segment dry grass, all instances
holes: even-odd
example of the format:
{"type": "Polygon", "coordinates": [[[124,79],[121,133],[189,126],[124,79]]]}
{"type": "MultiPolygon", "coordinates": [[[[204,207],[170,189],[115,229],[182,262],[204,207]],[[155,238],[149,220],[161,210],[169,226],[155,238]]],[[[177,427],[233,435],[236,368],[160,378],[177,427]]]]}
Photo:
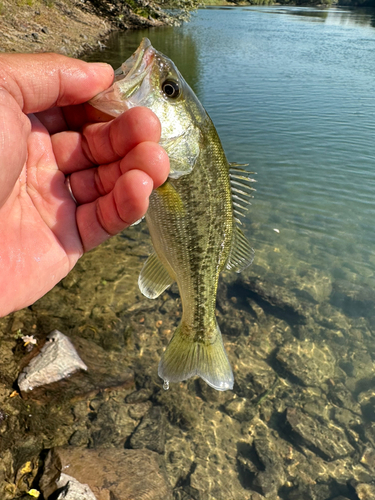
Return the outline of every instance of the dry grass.
{"type": "Polygon", "coordinates": [[[109,21],[98,16],[94,12],[90,4],[86,5],[78,0],[0,0],[0,52],[46,52],[51,51],[73,56],[98,47],[98,40],[102,39],[114,28],[109,21]]]}

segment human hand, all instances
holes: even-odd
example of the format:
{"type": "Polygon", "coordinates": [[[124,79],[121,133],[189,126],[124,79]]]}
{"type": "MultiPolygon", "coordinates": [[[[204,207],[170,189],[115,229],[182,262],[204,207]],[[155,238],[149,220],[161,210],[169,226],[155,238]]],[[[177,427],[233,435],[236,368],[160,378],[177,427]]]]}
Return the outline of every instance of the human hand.
{"type": "Polygon", "coordinates": [[[93,113],[83,103],[110,85],[113,79],[113,70],[109,65],[88,63],[54,54],[25,55],[21,54],[1,54],[0,59],[0,316],[30,305],[47,292],[71,270],[81,255],[141,218],[146,213],[150,192],[166,180],[169,170],[169,162],[166,153],[157,143],[160,138],[160,123],[154,114],[146,108],[133,108],[111,122],[89,123],[93,113]],[[69,191],[66,181],[68,175],[76,204],[69,191]]]}

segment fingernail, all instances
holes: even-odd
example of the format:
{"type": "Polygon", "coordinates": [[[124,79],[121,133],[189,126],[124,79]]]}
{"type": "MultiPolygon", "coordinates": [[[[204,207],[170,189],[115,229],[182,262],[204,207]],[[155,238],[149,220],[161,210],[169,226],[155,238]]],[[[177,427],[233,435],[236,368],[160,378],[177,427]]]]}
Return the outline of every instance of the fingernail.
{"type": "Polygon", "coordinates": [[[93,63],[89,63],[92,70],[93,69],[95,71],[101,71],[105,70],[113,72],[113,69],[111,65],[103,62],[95,62],[93,63]]]}

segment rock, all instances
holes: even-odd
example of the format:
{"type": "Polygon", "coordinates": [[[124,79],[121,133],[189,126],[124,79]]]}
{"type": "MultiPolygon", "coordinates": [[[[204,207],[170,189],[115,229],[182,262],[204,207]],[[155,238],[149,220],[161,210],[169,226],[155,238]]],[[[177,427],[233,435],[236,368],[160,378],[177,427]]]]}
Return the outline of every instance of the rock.
{"type": "Polygon", "coordinates": [[[253,404],[249,402],[246,398],[235,398],[225,404],[224,407],[225,412],[231,417],[236,419],[241,422],[247,421],[251,421],[257,413],[257,407],[253,404]]]}
{"type": "Polygon", "coordinates": [[[148,401],[152,394],[152,391],[148,389],[143,388],[130,394],[125,398],[125,402],[129,404],[142,403],[148,401]]]}
{"type": "Polygon", "coordinates": [[[371,483],[360,483],[355,485],[355,489],[358,496],[359,500],[373,500],[375,497],[375,484],[371,483]]]}
{"type": "Polygon", "coordinates": [[[326,380],[334,376],[335,368],[335,359],[328,348],[322,349],[318,348],[314,342],[301,342],[295,341],[287,343],[280,348],[276,356],[276,359],[286,371],[292,375],[301,384],[307,386],[319,386],[326,380]]]}
{"type": "Polygon", "coordinates": [[[85,430],[77,430],[73,433],[69,439],[68,443],[73,446],[86,446],[89,441],[89,433],[87,429],[83,429],[85,430]]]}
{"type": "Polygon", "coordinates": [[[34,387],[33,391],[22,392],[23,399],[29,399],[36,400],[40,403],[47,404],[56,404],[60,405],[62,401],[75,400],[87,394],[92,402],[95,395],[104,390],[114,390],[121,387],[122,388],[131,389],[134,385],[134,372],[129,369],[129,364],[127,358],[122,354],[113,353],[109,356],[107,352],[95,342],[79,337],[74,337],[74,346],[87,367],[87,371],[81,370],[74,373],[68,378],[59,380],[39,387],[34,387]]]}
{"type": "Polygon", "coordinates": [[[39,37],[40,38],[38,33],[34,32],[32,33],[31,34],[31,35],[34,41],[39,41],[39,37]]]}
{"type": "Polygon", "coordinates": [[[299,445],[306,446],[325,460],[333,460],[347,456],[355,450],[347,440],[344,432],[341,428],[331,425],[326,425],[311,417],[301,410],[294,408],[288,408],[286,414],[286,420],[287,424],[294,435],[295,439],[299,445]]]}
{"type": "Polygon", "coordinates": [[[161,454],[163,454],[165,449],[166,418],[162,408],[159,406],[151,408],[149,412],[145,415],[133,434],[130,439],[130,444],[133,449],[139,449],[146,448],[161,454]]]}
{"type": "Polygon", "coordinates": [[[360,403],[362,409],[362,413],[367,421],[375,422],[375,390],[372,388],[359,394],[358,398],[358,402],[360,403]]]}
{"type": "Polygon", "coordinates": [[[366,447],[363,453],[360,461],[363,464],[373,472],[373,473],[375,477],[375,451],[374,449],[370,447],[366,447]]]}
{"type": "Polygon", "coordinates": [[[341,495],[336,497],[335,497],[331,500],[348,500],[348,497],[345,497],[341,495]]]}
{"type": "Polygon", "coordinates": [[[61,473],[60,477],[56,484],[58,489],[63,488],[55,500],[97,500],[95,496],[87,484],[82,484],[75,479],[75,478],[63,473],[61,473]]]}
{"type": "Polygon", "coordinates": [[[80,483],[87,485],[98,500],[150,500],[172,500],[172,490],[166,478],[163,459],[157,453],[147,450],[133,450],[112,448],[108,449],[84,449],[73,447],[59,447],[51,450],[47,456],[43,475],[40,481],[40,489],[46,499],[57,490],[62,470],[69,470],[69,475],[80,483]]]}
{"type": "Polygon", "coordinates": [[[47,27],[44,27],[41,29],[42,33],[47,34],[49,34],[49,31],[47,27]]]}
{"type": "Polygon", "coordinates": [[[253,486],[256,490],[260,489],[261,493],[267,497],[277,496],[278,489],[286,482],[286,476],[283,467],[283,463],[277,449],[277,444],[268,438],[255,439],[253,445],[257,456],[264,470],[258,472],[253,482],[253,486]]]}
{"type": "MultiPolygon", "coordinates": [[[[288,496],[288,500],[325,500],[330,497],[330,488],[328,485],[320,484],[316,484],[312,485],[306,485],[300,486],[296,489],[291,492],[288,496]]],[[[339,500],[344,500],[344,497],[339,497],[339,500]]]]}
{"type": "Polygon", "coordinates": [[[174,489],[174,500],[200,500],[200,496],[199,491],[195,489],[190,486],[186,486],[184,487],[179,487],[174,489]]]}
{"type": "Polygon", "coordinates": [[[43,386],[66,378],[78,370],[87,370],[85,363],[81,360],[69,338],[59,331],[55,330],[47,336],[47,341],[37,356],[33,358],[18,377],[18,384],[21,391],[26,392],[33,390],[36,387],[43,386]]]}

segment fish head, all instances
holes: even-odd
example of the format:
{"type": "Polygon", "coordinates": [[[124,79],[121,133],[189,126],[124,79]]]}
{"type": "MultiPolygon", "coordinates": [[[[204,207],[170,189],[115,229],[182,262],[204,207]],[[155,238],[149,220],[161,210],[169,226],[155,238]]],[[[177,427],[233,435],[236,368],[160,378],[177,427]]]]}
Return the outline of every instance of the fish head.
{"type": "Polygon", "coordinates": [[[131,57],[124,62],[115,72],[115,78],[111,87],[99,94],[89,101],[92,106],[114,117],[118,116],[132,107],[141,106],[147,107],[155,113],[161,122],[162,132],[160,144],[169,155],[171,167],[170,178],[177,178],[192,171],[199,155],[203,139],[202,130],[208,117],[203,107],[172,61],[153,47],[148,39],[144,38],[138,48],[131,57]]]}

